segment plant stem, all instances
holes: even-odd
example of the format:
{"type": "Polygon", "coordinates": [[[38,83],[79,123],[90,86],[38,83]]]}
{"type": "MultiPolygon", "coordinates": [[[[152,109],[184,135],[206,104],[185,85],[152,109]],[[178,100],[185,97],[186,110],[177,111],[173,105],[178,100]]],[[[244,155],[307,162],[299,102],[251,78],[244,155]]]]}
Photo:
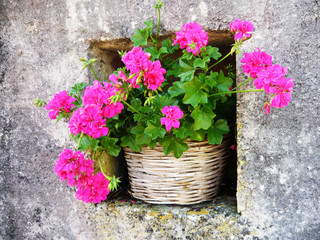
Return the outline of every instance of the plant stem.
{"type": "Polygon", "coordinates": [[[157,28],[156,41],[156,45],[158,42],[159,35],[160,25],[160,16],[161,16],[160,12],[160,8],[158,8],[158,24],[157,28]]]}
{"type": "Polygon", "coordinates": [[[120,100],[125,104],[131,109],[137,113],[142,114],[137,110],[133,107],[133,106],[128,103],[123,99],[120,100]]]}
{"type": "Polygon", "coordinates": [[[230,55],[231,55],[231,50],[230,52],[218,61],[208,68],[208,71],[210,69],[221,62],[225,59],[230,55]]]}
{"type": "Polygon", "coordinates": [[[79,149],[81,141],[84,136],[84,133],[81,133],[81,135],[79,139],[78,145],[78,149],[79,149]]]}
{"type": "Polygon", "coordinates": [[[207,97],[210,97],[220,95],[231,94],[236,93],[251,92],[260,92],[265,90],[263,89],[254,89],[250,90],[242,90],[230,92],[224,92],[212,94],[207,97]]]}
{"type": "Polygon", "coordinates": [[[252,79],[250,76],[249,78],[237,86],[230,91],[232,91],[240,87],[252,79]]]}
{"type": "Polygon", "coordinates": [[[90,63],[89,66],[96,80],[98,80],[97,76],[92,66],[91,65],[90,63]]]}

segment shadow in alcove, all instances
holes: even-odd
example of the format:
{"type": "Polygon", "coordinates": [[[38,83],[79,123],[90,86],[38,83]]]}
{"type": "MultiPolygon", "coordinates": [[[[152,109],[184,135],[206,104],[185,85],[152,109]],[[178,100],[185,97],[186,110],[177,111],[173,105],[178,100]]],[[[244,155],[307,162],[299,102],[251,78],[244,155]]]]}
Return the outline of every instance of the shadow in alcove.
{"type": "MultiPolygon", "coordinates": [[[[116,39],[103,41],[97,40],[91,40],[88,55],[89,58],[94,58],[98,60],[93,65],[96,71],[98,78],[102,81],[106,81],[109,75],[113,73],[116,69],[124,66],[118,53],[121,50],[127,51],[131,49],[133,45],[130,39],[116,39]]],[[[230,152],[225,169],[224,175],[217,198],[227,198],[231,197],[236,199],[237,166],[237,158],[236,149],[229,149],[230,152]]],[[[208,31],[209,41],[209,45],[219,48],[220,53],[224,56],[230,52],[234,39],[233,35],[227,31],[208,31]]],[[[230,127],[230,145],[236,146],[235,134],[236,124],[236,98],[234,95],[231,101],[225,104],[219,104],[221,107],[217,111],[217,115],[221,115],[226,116],[230,127]]],[[[120,168],[123,169],[120,187],[118,191],[111,193],[108,198],[117,200],[136,201],[128,194],[129,185],[127,167],[122,153],[119,159],[120,168]]],[[[236,70],[236,64],[235,55],[231,55],[212,69],[214,71],[218,71],[222,70],[225,75],[236,70]],[[227,66],[232,66],[232,68],[228,70],[227,66]]],[[[174,38],[174,34],[170,34],[161,37],[160,40],[168,37],[172,39],[174,38]]],[[[90,81],[90,83],[94,81],[93,76],[90,81]]],[[[232,75],[235,76],[235,71],[232,75]]]]}

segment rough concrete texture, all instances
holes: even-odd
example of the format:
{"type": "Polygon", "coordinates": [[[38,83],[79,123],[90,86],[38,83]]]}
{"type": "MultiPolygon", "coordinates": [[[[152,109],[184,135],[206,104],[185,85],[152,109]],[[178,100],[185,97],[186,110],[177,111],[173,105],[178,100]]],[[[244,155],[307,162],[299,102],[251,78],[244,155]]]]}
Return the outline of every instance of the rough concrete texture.
{"type": "MultiPolygon", "coordinates": [[[[153,8],[156,1],[150,0],[107,1],[99,0],[55,0],[49,1],[31,0],[27,1],[1,0],[0,5],[0,58],[0,86],[1,168],[0,172],[1,202],[0,207],[1,219],[0,230],[2,239],[101,239],[99,228],[107,229],[101,223],[133,226],[126,218],[118,218],[130,215],[130,206],[87,205],[74,199],[74,191],[58,180],[53,171],[55,161],[62,149],[73,146],[68,137],[67,125],[61,121],[58,125],[48,119],[46,111],[33,107],[33,98],[49,99],[54,93],[70,87],[76,82],[88,81],[88,72],[80,72],[81,66],[78,58],[88,56],[89,39],[114,39],[131,37],[137,27],[141,27],[144,21],[157,16],[153,8]],[[109,207],[114,207],[114,215],[108,212],[109,207]],[[101,221],[93,220],[92,215],[96,215],[101,221]]],[[[242,53],[255,50],[257,46],[272,55],[275,63],[288,67],[290,77],[295,79],[295,88],[291,103],[286,109],[276,110],[268,117],[262,112],[263,94],[238,95],[238,144],[239,154],[238,171],[239,175],[237,199],[238,209],[246,219],[257,226],[255,235],[272,239],[320,239],[319,197],[320,173],[319,133],[319,106],[318,87],[320,62],[319,23],[319,1],[303,0],[273,1],[265,0],[253,1],[249,0],[237,1],[182,0],[178,1],[165,1],[162,18],[162,34],[179,30],[185,22],[196,21],[207,29],[214,30],[228,29],[228,23],[237,18],[251,20],[256,28],[254,37],[244,46],[242,53]]],[[[182,229],[174,230],[172,224],[179,224],[168,219],[167,234],[169,240],[182,229]]],[[[190,230],[200,219],[186,220],[190,230]]],[[[141,204],[139,208],[149,214],[153,209],[141,204]]],[[[137,233],[137,238],[148,235],[142,227],[137,233]]],[[[238,63],[238,80],[244,78],[238,63]]],[[[181,219],[186,219],[186,210],[181,209],[181,219]]],[[[114,232],[114,239],[121,239],[121,233],[114,232]]],[[[149,224],[164,226],[153,220],[149,224]]],[[[144,221],[133,218],[138,224],[144,221]]],[[[126,234],[128,239],[135,235],[126,234]]]]}
{"type": "MultiPolygon", "coordinates": [[[[320,56],[320,43],[319,39],[320,19],[320,1],[315,1],[268,1],[260,5],[258,15],[253,17],[256,28],[254,39],[246,44],[244,51],[251,51],[258,47],[272,55],[274,63],[288,67],[288,77],[295,80],[294,91],[292,95],[292,101],[287,108],[279,109],[273,109],[271,114],[267,116],[263,113],[262,108],[264,100],[264,94],[247,95],[242,94],[238,99],[238,194],[238,209],[248,218],[264,226],[270,226],[270,236],[280,236],[284,239],[320,239],[320,194],[319,190],[320,178],[320,137],[319,99],[318,88],[320,63],[316,56],[320,56]]],[[[238,66],[238,79],[243,80],[239,64],[238,66]]],[[[248,3],[243,3],[242,8],[254,7],[248,3]]]]}
{"type": "Polygon", "coordinates": [[[151,205],[138,201],[131,201],[130,199],[120,200],[121,199],[113,200],[90,209],[88,213],[88,218],[93,222],[97,229],[96,234],[101,239],[112,239],[116,240],[127,239],[149,239],[147,240],[160,239],[189,240],[198,239],[235,239],[268,239],[268,237],[259,235],[255,227],[237,213],[235,201],[235,197],[218,197],[215,201],[189,206],[151,205]],[[118,221],[110,221],[110,219],[116,220],[118,221]]]}

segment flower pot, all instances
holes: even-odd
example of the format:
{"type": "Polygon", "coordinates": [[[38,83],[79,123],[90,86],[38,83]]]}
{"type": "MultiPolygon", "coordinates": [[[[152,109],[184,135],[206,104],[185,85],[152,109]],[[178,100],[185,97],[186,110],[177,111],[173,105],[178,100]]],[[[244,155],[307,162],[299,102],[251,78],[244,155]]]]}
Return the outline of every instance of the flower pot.
{"type": "Polygon", "coordinates": [[[176,204],[183,205],[194,204],[206,201],[211,200],[217,195],[222,177],[224,168],[228,154],[229,145],[227,138],[219,145],[210,145],[207,141],[199,142],[188,142],[189,149],[177,160],[172,153],[167,156],[163,154],[162,146],[158,145],[152,150],[148,147],[144,147],[141,152],[135,152],[128,148],[124,148],[125,158],[127,162],[130,187],[132,196],[149,203],[160,204],[176,204]]]}
{"type": "MultiPolygon", "coordinates": [[[[114,157],[108,153],[105,152],[105,151],[101,153],[101,155],[100,160],[103,171],[106,175],[112,177],[112,176],[119,177],[121,176],[119,164],[119,159],[116,157],[114,157]]],[[[100,152],[98,151],[95,156],[94,163],[95,174],[96,173],[101,172],[101,170],[98,159],[100,155],[100,152]]]]}

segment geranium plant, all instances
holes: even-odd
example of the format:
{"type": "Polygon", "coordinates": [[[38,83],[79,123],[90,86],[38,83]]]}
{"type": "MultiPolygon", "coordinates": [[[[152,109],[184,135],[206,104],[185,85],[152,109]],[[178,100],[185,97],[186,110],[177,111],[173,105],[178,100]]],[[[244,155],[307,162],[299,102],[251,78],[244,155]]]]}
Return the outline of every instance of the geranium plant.
{"type": "Polygon", "coordinates": [[[207,139],[210,144],[221,144],[223,136],[229,132],[228,122],[221,113],[216,111],[219,107],[228,101],[233,93],[266,91],[265,113],[270,113],[270,107],[283,108],[290,100],[290,94],[293,88],[293,80],[285,78],[288,69],[279,65],[273,65],[271,56],[259,49],[252,53],[246,53],[241,61],[244,73],[251,75],[243,82],[234,88],[232,73],[226,74],[222,71],[216,72],[211,69],[233,53],[239,54],[239,47],[252,37],[254,28],[251,22],[236,19],[229,27],[235,38],[235,42],[227,56],[222,57],[218,48],[208,45],[208,35],[197,22],[191,22],[183,25],[182,30],[176,33],[175,38],[159,42],[160,11],[162,3],[158,2],[156,8],[159,14],[159,19],[156,34],[152,31],[154,27],[152,20],[145,22],[145,29],[138,29],[131,39],[135,45],[129,52],[120,52],[124,66],[118,69],[106,79],[98,79],[93,68],[94,59],[82,59],[85,68],[90,67],[96,80],[90,85],[83,83],[78,83],[69,91],[58,92],[48,104],[37,98],[36,105],[45,106],[51,119],[68,118],[71,137],[79,144],[76,151],[66,149],[61,153],[56,165],[55,171],[61,180],[67,180],[68,185],[77,187],[76,197],[86,202],[98,203],[105,199],[110,191],[116,188],[119,180],[113,176],[108,176],[102,171],[94,175],[93,160],[98,159],[104,151],[114,156],[118,156],[122,147],[128,147],[138,152],[146,145],[153,149],[157,144],[163,145],[163,154],[167,155],[172,152],[177,159],[188,149],[187,140],[200,141],[207,139]],[[241,86],[252,81],[256,88],[249,90],[238,90],[241,86]],[[84,151],[90,151],[92,160],[85,158],[84,151]]]}

